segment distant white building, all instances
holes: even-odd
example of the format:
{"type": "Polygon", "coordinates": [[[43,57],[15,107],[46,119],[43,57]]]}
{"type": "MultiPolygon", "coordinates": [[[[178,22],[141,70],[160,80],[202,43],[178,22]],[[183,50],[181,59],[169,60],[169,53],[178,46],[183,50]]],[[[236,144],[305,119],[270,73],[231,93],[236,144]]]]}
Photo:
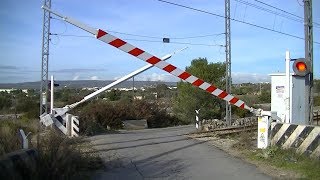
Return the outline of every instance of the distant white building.
{"type": "MultiPolygon", "coordinates": [[[[0,92],[5,92],[12,93],[10,92],[14,91],[18,89],[12,89],[14,88],[10,89],[0,89],[0,92]]],[[[28,89],[22,89],[22,93],[23,92],[27,94],[28,93],[28,89]]]]}
{"type": "Polygon", "coordinates": [[[176,89],[178,88],[175,86],[169,86],[168,88],[171,90],[176,89]]]}

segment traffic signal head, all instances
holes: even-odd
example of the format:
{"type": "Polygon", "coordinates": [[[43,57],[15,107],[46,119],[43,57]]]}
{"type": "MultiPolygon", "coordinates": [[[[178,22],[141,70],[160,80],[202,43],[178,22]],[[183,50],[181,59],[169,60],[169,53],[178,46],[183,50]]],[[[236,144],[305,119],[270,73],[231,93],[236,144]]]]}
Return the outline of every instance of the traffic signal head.
{"type": "Polygon", "coordinates": [[[293,70],[295,74],[296,75],[301,76],[305,76],[311,72],[310,66],[310,62],[308,61],[304,58],[300,58],[296,60],[295,60],[293,64],[293,70]]]}

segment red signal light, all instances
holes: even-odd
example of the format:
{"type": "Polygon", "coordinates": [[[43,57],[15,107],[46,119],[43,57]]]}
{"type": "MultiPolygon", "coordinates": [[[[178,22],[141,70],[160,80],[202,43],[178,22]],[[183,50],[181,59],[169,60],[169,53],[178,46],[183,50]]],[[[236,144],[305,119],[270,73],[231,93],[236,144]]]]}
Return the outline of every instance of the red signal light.
{"type": "Polygon", "coordinates": [[[297,70],[301,72],[302,71],[306,71],[307,69],[307,65],[303,62],[300,62],[296,63],[296,66],[297,70]]]}
{"type": "Polygon", "coordinates": [[[295,60],[293,64],[293,70],[295,73],[295,75],[301,76],[305,76],[310,73],[310,62],[308,61],[304,58],[300,58],[296,60],[295,60]]]}

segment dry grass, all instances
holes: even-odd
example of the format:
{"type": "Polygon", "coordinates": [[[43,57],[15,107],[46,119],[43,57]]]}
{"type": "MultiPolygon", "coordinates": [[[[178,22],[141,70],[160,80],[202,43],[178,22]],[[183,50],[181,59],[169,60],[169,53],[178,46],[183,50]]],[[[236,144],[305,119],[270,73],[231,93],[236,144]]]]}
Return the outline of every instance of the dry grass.
{"type": "Polygon", "coordinates": [[[253,131],[251,132],[244,132],[230,138],[235,140],[235,143],[232,143],[231,148],[227,149],[228,152],[234,155],[245,159],[251,163],[255,164],[261,168],[264,172],[276,178],[285,179],[298,179],[302,178],[309,179],[319,179],[320,175],[320,170],[319,172],[320,165],[319,160],[315,160],[305,155],[298,154],[293,150],[283,150],[277,147],[273,146],[266,149],[261,150],[256,148],[257,139],[256,138],[257,134],[253,131]]]}
{"type": "MultiPolygon", "coordinates": [[[[89,143],[79,138],[74,138],[70,139],[54,130],[49,130],[40,137],[39,147],[36,147],[36,143],[28,145],[31,147],[37,148],[39,155],[37,163],[37,168],[35,172],[29,172],[32,179],[89,179],[90,171],[103,167],[102,161],[97,154],[89,153],[92,150],[89,143]]],[[[7,153],[21,149],[21,144],[17,133],[20,128],[24,129],[26,133],[29,132],[33,132],[34,137],[36,134],[36,129],[38,121],[12,120],[8,121],[0,121],[0,156],[1,156],[7,153]]]]}
{"type": "Polygon", "coordinates": [[[2,156],[2,155],[16,150],[21,149],[21,142],[19,138],[19,134],[18,133],[19,129],[23,129],[26,134],[31,131],[32,135],[36,133],[37,124],[38,120],[21,119],[18,119],[14,120],[1,120],[0,123],[0,156],[2,156]]]}
{"type": "Polygon", "coordinates": [[[253,149],[256,142],[255,143],[255,138],[256,134],[254,132],[250,131],[251,132],[244,132],[240,133],[237,137],[237,142],[231,146],[235,149],[243,150],[245,149],[249,150],[247,149],[253,149]]]}
{"type": "Polygon", "coordinates": [[[42,179],[48,176],[53,178],[51,179],[68,179],[77,177],[77,179],[84,179],[89,178],[85,175],[91,170],[94,170],[102,167],[103,165],[101,160],[97,154],[87,153],[92,150],[89,143],[84,141],[80,138],[75,138],[71,139],[61,135],[60,136],[57,132],[51,131],[44,136],[40,139],[39,148],[39,163],[37,173],[38,179],[42,179]]]}

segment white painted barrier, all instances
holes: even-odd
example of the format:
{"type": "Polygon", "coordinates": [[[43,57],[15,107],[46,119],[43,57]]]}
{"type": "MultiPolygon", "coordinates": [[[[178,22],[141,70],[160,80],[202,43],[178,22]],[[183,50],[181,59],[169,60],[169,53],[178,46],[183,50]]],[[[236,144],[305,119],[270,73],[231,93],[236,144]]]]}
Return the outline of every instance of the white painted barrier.
{"type": "Polygon", "coordinates": [[[77,116],[72,116],[71,121],[71,130],[70,128],[71,133],[71,137],[78,137],[79,135],[79,121],[77,116]]]}
{"type": "Polygon", "coordinates": [[[71,114],[68,114],[67,112],[66,117],[66,127],[67,131],[66,135],[70,137],[78,137],[79,135],[79,120],[77,119],[78,117],[71,114]]]}

